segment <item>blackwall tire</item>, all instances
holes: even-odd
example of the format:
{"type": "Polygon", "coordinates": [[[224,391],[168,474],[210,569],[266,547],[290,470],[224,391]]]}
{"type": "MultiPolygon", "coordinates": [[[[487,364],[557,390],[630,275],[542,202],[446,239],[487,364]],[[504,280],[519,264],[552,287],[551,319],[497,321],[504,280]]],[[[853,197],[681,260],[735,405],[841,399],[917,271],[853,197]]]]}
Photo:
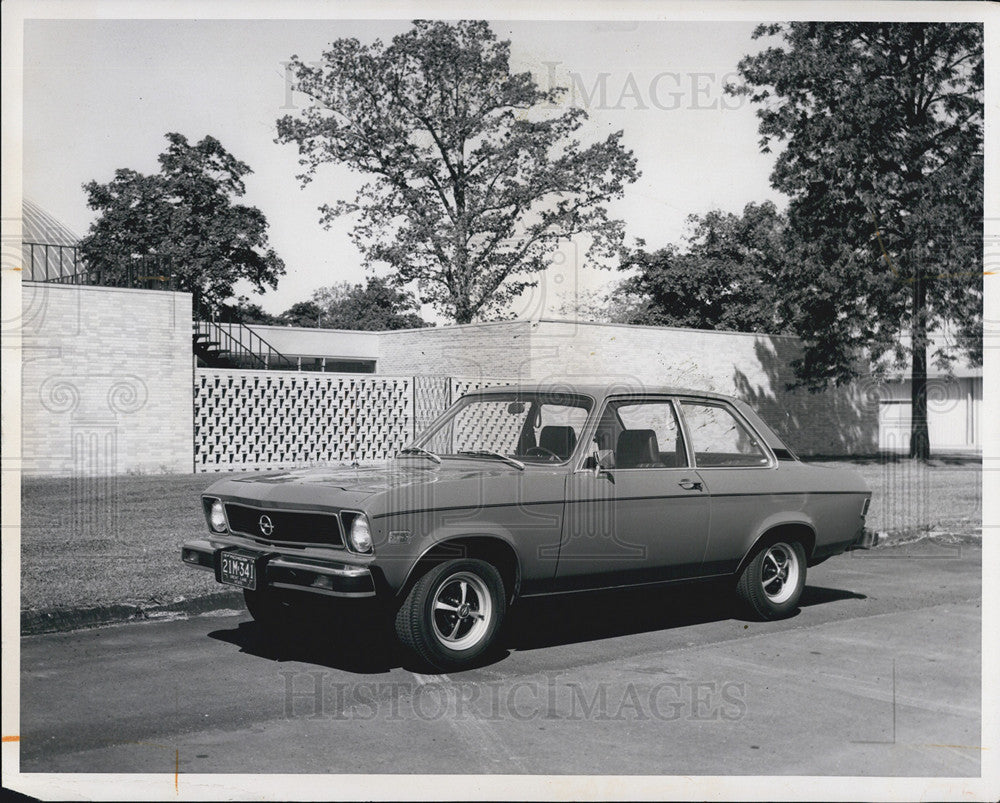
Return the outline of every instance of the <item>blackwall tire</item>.
{"type": "Polygon", "coordinates": [[[418,579],[397,612],[395,618],[395,631],[401,643],[423,661],[441,671],[460,669],[472,665],[488,653],[493,646],[506,612],[506,594],[501,576],[492,564],[476,559],[456,559],[436,565],[418,579]]]}
{"type": "Polygon", "coordinates": [[[770,620],[783,618],[792,614],[797,608],[806,579],[806,561],[804,547],[798,541],[776,540],[762,546],[744,569],[737,583],[737,594],[750,613],[761,619],[770,620]]]}

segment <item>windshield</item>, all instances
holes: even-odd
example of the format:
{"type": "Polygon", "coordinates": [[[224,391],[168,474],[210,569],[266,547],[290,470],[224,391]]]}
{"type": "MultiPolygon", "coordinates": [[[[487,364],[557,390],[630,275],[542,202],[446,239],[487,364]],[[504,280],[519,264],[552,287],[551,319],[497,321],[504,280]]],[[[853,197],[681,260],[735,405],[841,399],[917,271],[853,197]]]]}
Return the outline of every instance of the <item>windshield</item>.
{"type": "Polygon", "coordinates": [[[415,439],[409,448],[412,454],[422,450],[438,456],[486,456],[490,453],[528,463],[564,462],[572,455],[593,405],[591,398],[564,393],[512,392],[483,395],[468,395],[460,399],[444,417],[415,439]]]}

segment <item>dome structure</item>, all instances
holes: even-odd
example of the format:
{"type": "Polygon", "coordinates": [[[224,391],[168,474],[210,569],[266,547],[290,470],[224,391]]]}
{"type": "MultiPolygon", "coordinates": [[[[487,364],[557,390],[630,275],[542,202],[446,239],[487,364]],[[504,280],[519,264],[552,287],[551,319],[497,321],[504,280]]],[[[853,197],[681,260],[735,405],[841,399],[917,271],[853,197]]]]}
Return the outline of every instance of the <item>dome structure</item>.
{"type": "Polygon", "coordinates": [[[22,202],[22,264],[24,280],[44,281],[70,277],[82,270],[79,266],[79,237],[64,224],[31,200],[24,198],[22,202]]]}

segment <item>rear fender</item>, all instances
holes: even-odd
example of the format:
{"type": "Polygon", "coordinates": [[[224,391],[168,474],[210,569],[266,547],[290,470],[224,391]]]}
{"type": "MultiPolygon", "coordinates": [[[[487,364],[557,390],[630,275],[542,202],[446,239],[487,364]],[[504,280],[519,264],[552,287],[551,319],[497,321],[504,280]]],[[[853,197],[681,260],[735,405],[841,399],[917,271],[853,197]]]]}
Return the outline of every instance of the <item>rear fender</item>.
{"type": "Polygon", "coordinates": [[[813,521],[799,511],[775,514],[765,519],[748,541],[735,574],[740,575],[762,546],[770,540],[782,536],[796,540],[803,544],[808,565],[814,552],[816,541],[816,530],[813,521]]]}

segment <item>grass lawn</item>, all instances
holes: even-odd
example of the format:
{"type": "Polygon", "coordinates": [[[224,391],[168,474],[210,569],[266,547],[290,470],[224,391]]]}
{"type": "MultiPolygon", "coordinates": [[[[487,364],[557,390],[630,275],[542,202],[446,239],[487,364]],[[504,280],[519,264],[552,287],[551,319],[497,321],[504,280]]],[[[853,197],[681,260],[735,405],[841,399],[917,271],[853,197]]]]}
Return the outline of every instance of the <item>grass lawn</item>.
{"type": "MultiPolygon", "coordinates": [[[[206,532],[199,494],[221,474],[131,476],[97,479],[22,479],[21,608],[27,610],[96,606],[116,603],[157,604],[220,590],[210,573],[190,569],[180,562],[180,544],[186,539],[206,532]]],[[[900,460],[826,460],[821,464],[853,467],[863,475],[874,492],[868,519],[869,529],[893,533],[935,529],[947,532],[979,532],[981,520],[981,461],[969,459],[941,460],[922,465],[900,460]]]]}
{"type": "Polygon", "coordinates": [[[982,510],[982,463],[979,457],[963,457],[932,459],[926,463],[890,457],[880,458],[846,459],[816,462],[821,465],[853,468],[861,474],[874,493],[867,518],[867,526],[870,530],[895,534],[924,530],[981,534],[982,510]]]}
{"type": "Polygon", "coordinates": [[[181,542],[206,531],[199,494],[222,474],[127,476],[97,479],[22,479],[21,610],[95,606],[116,603],[158,604],[221,590],[210,573],[187,568],[180,561],[181,542]]]}

